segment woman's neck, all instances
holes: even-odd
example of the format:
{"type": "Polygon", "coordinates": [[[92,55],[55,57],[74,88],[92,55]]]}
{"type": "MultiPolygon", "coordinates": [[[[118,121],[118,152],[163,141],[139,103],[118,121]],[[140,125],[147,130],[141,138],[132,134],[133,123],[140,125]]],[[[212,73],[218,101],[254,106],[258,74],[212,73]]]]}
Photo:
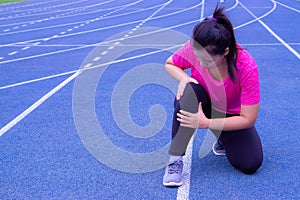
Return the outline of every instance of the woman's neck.
{"type": "Polygon", "coordinates": [[[228,67],[227,62],[223,62],[222,65],[215,67],[217,68],[209,69],[210,73],[213,77],[215,80],[219,81],[223,81],[227,78],[229,74],[228,73],[228,67]]]}

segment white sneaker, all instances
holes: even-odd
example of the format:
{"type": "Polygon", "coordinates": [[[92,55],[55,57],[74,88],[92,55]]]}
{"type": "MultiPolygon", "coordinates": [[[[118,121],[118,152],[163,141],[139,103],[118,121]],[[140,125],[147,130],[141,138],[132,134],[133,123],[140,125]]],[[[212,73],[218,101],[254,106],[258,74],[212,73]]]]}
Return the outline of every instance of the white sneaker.
{"type": "Polygon", "coordinates": [[[183,165],[183,161],[180,159],[178,160],[168,164],[165,169],[165,173],[163,179],[163,184],[164,186],[173,187],[177,187],[182,185],[182,179],[183,165]]]}

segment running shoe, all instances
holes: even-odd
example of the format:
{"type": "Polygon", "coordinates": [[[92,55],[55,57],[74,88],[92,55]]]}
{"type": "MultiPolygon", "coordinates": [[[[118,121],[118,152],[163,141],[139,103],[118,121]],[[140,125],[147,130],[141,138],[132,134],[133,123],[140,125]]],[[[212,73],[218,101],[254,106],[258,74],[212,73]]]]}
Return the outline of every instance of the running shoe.
{"type": "Polygon", "coordinates": [[[183,165],[183,161],[180,159],[172,163],[170,163],[166,166],[165,171],[165,173],[163,179],[163,184],[164,186],[173,187],[177,187],[182,185],[182,179],[183,165]]]}
{"type": "Polygon", "coordinates": [[[219,141],[221,140],[217,140],[213,145],[212,149],[214,154],[217,155],[222,156],[226,155],[225,150],[221,142],[219,141]]]}

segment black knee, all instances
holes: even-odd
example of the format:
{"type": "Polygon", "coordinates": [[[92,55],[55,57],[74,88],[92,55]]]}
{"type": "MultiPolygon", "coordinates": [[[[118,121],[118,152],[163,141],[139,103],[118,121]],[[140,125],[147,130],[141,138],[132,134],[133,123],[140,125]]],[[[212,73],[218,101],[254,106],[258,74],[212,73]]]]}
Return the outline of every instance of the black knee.
{"type": "Polygon", "coordinates": [[[201,102],[204,113],[207,117],[210,117],[211,107],[211,103],[208,95],[206,91],[202,85],[193,83],[188,83],[186,87],[182,97],[180,98],[179,102],[181,109],[194,113],[198,112],[198,106],[199,102],[201,102]]]}
{"type": "Polygon", "coordinates": [[[255,160],[248,162],[244,162],[243,165],[240,165],[234,167],[236,168],[245,174],[249,174],[247,175],[253,174],[261,167],[262,163],[262,159],[257,159],[259,160],[255,160]]]}
{"type": "Polygon", "coordinates": [[[180,107],[182,109],[189,112],[196,113],[198,112],[198,101],[196,92],[191,85],[191,83],[187,84],[182,96],[181,97],[179,101],[180,107]]]}

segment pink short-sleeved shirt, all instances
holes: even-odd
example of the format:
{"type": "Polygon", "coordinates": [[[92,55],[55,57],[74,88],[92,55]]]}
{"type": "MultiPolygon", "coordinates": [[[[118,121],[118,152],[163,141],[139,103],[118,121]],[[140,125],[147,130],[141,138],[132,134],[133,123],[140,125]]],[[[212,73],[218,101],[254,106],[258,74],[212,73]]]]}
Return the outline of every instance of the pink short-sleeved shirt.
{"type": "Polygon", "coordinates": [[[238,50],[237,63],[236,61],[237,70],[235,70],[236,79],[235,83],[229,76],[223,81],[218,81],[213,78],[208,69],[203,67],[200,63],[195,55],[190,40],[185,45],[176,52],[172,57],[173,62],[175,66],[179,67],[184,70],[191,68],[191,76],[194,78],[205,88],[209,95],[212,103],[213,108],[219,111],[228,113],[229,114],[240,114],[241,105],[251,105],[256,104],[260,102],[260,90],[259,83],[258,68],[255,61],[249,53],[238,45],[237,46],[238,50]]]}

